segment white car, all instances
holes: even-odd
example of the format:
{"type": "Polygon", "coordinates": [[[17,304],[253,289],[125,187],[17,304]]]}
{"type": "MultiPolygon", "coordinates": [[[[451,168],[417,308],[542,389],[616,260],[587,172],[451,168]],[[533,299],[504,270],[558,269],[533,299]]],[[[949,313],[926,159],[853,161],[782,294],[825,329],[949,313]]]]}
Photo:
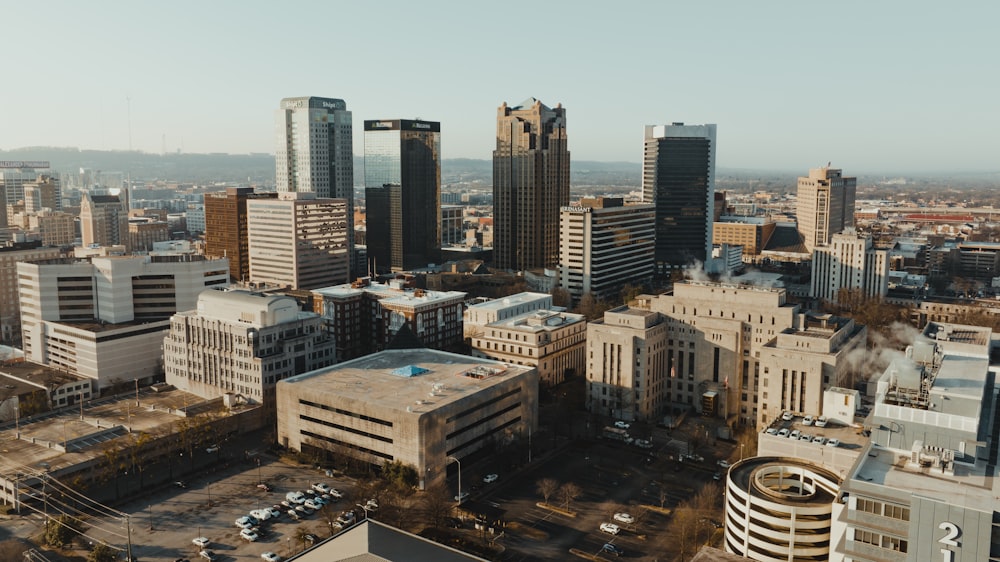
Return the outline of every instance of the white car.
{"type": "Polygon", "coordinates": [[[454,496],[454,500],[458,502],[462,502],[466,500],[469,496],[469,492],[463,492],[459,495],[454,496]]]}
{"type": "Polygon", "coordinates": [[[651,449],[653,445],[650,440],[644,439],[637,439],[634,443],[637,447],[645,449],[651,449]]]}
{"type": "Polygon", "coordinates": [[[614,426],[619,429],[628,429],[630,428],[630,424],[624,421],[619,420],[614,422],[614,426]]]}
{"type": "Polygon", "coordinates": [[[329,493],[331,489],[327,484],[323,483],[313,483],[311,488],[317,492],[324,493],[329,493]]]}
{"type": "Polygon", "coordinates": [[[813,437],[812,435],[804,433],[803,433],[799,436],[799,440],[808,442],[812,441],[813,437]]]}
{"type": "Polygon", "coordinates": [[[797,439],[799,438],[801,434],[800,430],[796,429],[797,430],[793,430],[789,435],[789,439],[797,439]]]}
{"type": "Polygon", "coordinates": [[[778,431],[777,429],[772,427],[773,428],[767,428],[765,432],[766,433],[770,435],[777,435],[778,431]]]}
{"type": "Polygon", "coordinates": [[[280,506],[276,505],[269,508],[264,508],[264,511],[269,512],[272,518],[277,518],[281,516],[280,506]]]}
{"type": "Polygon", "coordinates": [[[250,517],[244,515],[235,521],[235,526],[245,530],[250,528],[254,526],[254,524],[250,517]]]}
{"type": "Polygon", "coordinates": [[[782,415],[782,420],[787,421],[792,421],[792,420],[794,416],[791,411],[785,411],[782,415]]]}
{"type": "Polygon", "coordinates": [[[611,523],[602,523],[600,526],[600,531],[614,535],[618,535],[620,532],[620,528],[618,525],[611,523]]]}
{"type": "Polygon", "coordinates": [[[821,445],[826,443],[828,439],[820,435],[818,435],[813,438],[812,442],[815,444],[819,444],[821,445]]]}
{"type": "Polygon", "coordinates": [[[261,558],[266,562],[280,562],[281,558],[280,556],[273,552],[268,551],[261,554],[261,558]]]}
{"type": "Polygon", "coordinates": [[[269,509],[256,509],[249,512],[250,515],[258,520],[258,522],[263,521],[270,519],[272,515],[269,509]]]}
{"type": "Polygon", "coordinates": [[[828,421],[828,418],[824,416],[820,416],[820,417],[816,419],[815,424],[816,427],[818,427],[822,428],[826,426],[828,421]]]}
{"type": "Polygon", "coordinates": [[[814,420],[814,418],[810,415],[808,415],[803,418],[803,425],[807,426],[811,426],[813,424],[814,420]]]}
{"type": "Polygon", "coordinates": [[[613,518],[617,521],[628,524],[632,524],[635,521],[633,516],[627,513],[616,513],[613,518]]]}
{"type": "Polygon", "coordinates": [[[372,498],[373,499],[370,499],[366,502],[365,507],[368,511],[376,511],[380,508],[376,499],[372,498]]]}
{"type": "Polygon", "coordinates": [[[834,439],[830,439],[826,442],[826,446],[831,447],[837,447],[841,444],[840,443],[839,439],[833,438],[834,439]]]}
{"type": "Polygon", "coordinates": [[[777,436],[782,437],[788,437],[790,431],[786,428],[782,428],[777,432],[777,436]]]}
{"type": "Polygon", "coordinates": [[[240,537],[247,541],[254,542],[258,540],[259,536],[257,532],[251,529],[243,529],[240,533],[240,537]]]}
{"type": "Polygon", "coordinates": [[[192,543],[201,549],[205,549],[210,543],[210,540],[205,537],[198,537],[194,539],[193,538],[192,543]]]}
{"type": "Polygon", "coordinates": [[[295,510],[297,509],[290,509],[286,512],[288,516],[294,520],[298,520],[302,517],[301,516],[298,511],[295,510]]]}
{"type": "Polygon", "coordinates": [[[293,504],[302,504],[306,499],[304,495],[300,492],[293,491],[286,494],[286,501],[287,501],[293,504]]]}
{"type": "Polygon", "coordinates": [[[331,496],[335,498],[339,499],[343,497],[343,493],[335,488],[331,488],[327,493],[331,496]]]}
{"type": "Polygon", "coordinates": [[[318,503],[313,499],[306,499],[303,505],[308,508],[314,511],[320,509],[322,503],[318,503]]]}
{"type": "Polygon", "coordinates": [[[722,460],[717,461],[717,465],[722,468],[729,468],[730,465],[728,461],[724,459],[720,459],[722,460]]]}
{"type": "Polygon", "coordinates": [[[491,483],[496,482],[498,479],[498,475],[494,473],[490,473],[492,474],[488,474],[483,478],[483,482],[488,484],[491,483]]]}

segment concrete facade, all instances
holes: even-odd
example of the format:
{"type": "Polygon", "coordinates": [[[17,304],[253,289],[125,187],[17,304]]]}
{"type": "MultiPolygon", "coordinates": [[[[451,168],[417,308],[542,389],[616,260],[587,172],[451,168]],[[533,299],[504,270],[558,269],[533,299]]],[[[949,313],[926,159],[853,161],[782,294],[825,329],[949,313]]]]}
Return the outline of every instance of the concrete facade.
{"type": "Polygon", "coordinates": [[[830,236],[828,245],[815,248],[813,254],[811,284],[811,297],[836,303],[840,300],[841,290],[848,290],[869,298],[882,298],[888,293],[889,251],[873,249],[871,235],[858,235],[852,230],[830,236]]]}
{"type": "Polygon", "coordinates": [[[25,243],[0,246],[0,343],[21,342],[21,325],[19,292],[17,278],[17,262],[52,259],[57,257],[61,254],[59,248],[41,246],[37,243],[25,243]]]}
{"type": "Polygon", "coordinates": [[[481,335],[472,338],[473,355],[514,364],[534,367],[538,371],[540,384],[552,386],[562,383],[570,376],[585,374],[585,353],[587,329],[587,323],[584,315],[544,310],[540,310],[487,324],[481,335]]]}
{"type": "Polygon", "coordinates": [[[652,421],[666,411],[669,369],[667,365],[667,346],[668,322],[662,314],[645,309],[623,306],[605,312],[604,319],[592,322],[587,327],[587,405],[589,412],[629,421],[638,420],[652,421]]]}
{"type": "Polygon", "coordinates": [[[537,428],[538,375],[535,369],[426,349],[385,351],[280,381],[277,386],[278,443],[293,450],[317,450],[350,456],[375,465],[396,461],[415,467],[420,479],[420,488],[445,481],[451,456],[460,460],[480,449],[524,436],[537,428]]]}
{"type": "Polygon", "coordinates": [[[829,243],[832,235],[854,225],[854,213],[857,178],[842,176],[842,170],[828,167],[809,169],[808,177],[798,177],[796,217],[798,230],[804,239],[805,248],[809,251],[829,243]]]}
{"type": "Polygon", "coordinates": [[[171,319],[170,330],[163,342],[165,381],[184,391],[209,399],[232,394],[250,403],[273,402],[273,390],[278,380],[335,363],[334,341],[326,334],[318,314],[299,311],[298,303],[291,297],[269,296],[238,290],[228,291],[205,291],[199,296],[197,309],[176,314],[171,319]]]}
{"type": "Polygon", "coordinates": [[[463,329],[465,337],[471,337],[482,333],[483,328],[490,323],[507,319],[538,310],[553,310],[551,294],[523,292],[505,297],[471,305],[467,307],[463,313],[463,329]]]}

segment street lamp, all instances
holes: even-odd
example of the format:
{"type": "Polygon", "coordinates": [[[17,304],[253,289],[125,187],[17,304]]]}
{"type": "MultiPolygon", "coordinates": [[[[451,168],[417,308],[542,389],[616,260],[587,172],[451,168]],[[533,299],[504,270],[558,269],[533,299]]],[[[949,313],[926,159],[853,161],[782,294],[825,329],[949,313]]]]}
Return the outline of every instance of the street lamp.
{"type": "Polygon", "coordinates": [[[362,508],[364,511],[366,521],[369,517],[368,510],[367,506],[360,504],[356,504],[356,506],[362,508]]]}
{"type": "Polygon", "coordinates": [[[458,493],[457,497],[460,504],[462,500],[461,473],[461,465],[460,461],[456,458],[452,456],[448,456],[447,459],[456,462],[458,465],[458,493]]]}

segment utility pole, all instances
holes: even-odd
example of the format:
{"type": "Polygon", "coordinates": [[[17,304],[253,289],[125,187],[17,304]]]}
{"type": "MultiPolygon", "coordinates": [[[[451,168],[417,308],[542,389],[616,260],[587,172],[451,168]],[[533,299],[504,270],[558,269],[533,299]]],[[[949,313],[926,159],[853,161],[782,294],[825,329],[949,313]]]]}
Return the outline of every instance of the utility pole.
{"type": "Polygon", "coordinates": [[[123,514],[127,532],[127,562],[134,562],[132,551],[131,531],[131,527],[129,517],[127,514],[123,514]]]}

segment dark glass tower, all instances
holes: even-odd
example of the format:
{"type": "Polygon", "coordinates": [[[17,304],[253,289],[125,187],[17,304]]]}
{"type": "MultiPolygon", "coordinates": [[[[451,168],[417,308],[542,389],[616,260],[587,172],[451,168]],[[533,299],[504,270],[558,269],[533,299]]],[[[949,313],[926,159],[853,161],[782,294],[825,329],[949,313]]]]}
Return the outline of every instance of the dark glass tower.
{"type": "Polygon", "coordinates": [[[667,274],[671,268],[679,268],[710,259],[712,248],[712,228],[714,205],[714,182],[716,143],[716,125],[688,125],[675,123],[671,125],[645,126],[643,173],[643,200],[655,205],[655,257],[657,274],[667,274]]]}
{"type": "Polygon", "coordinates": [[[568,150],[565,109],[559,104],[553,110],[532,97],[511,108],[505,103],[499,107],[497,121],[497,144],[493,156],[494,202],[494,265],[499,269],[524,270],[547,267],[556,268],[559,262],[559,230],[560,208],[569,204],[570,154],[568,150]]]}
{"type": "Polygon", "coordinates": [[[367,251],[369,264],[374,272],[403,271],[424,267],[440,261],[440,123],[414,120],[365,121],[365,183],[367,226],[367,251]]]}

